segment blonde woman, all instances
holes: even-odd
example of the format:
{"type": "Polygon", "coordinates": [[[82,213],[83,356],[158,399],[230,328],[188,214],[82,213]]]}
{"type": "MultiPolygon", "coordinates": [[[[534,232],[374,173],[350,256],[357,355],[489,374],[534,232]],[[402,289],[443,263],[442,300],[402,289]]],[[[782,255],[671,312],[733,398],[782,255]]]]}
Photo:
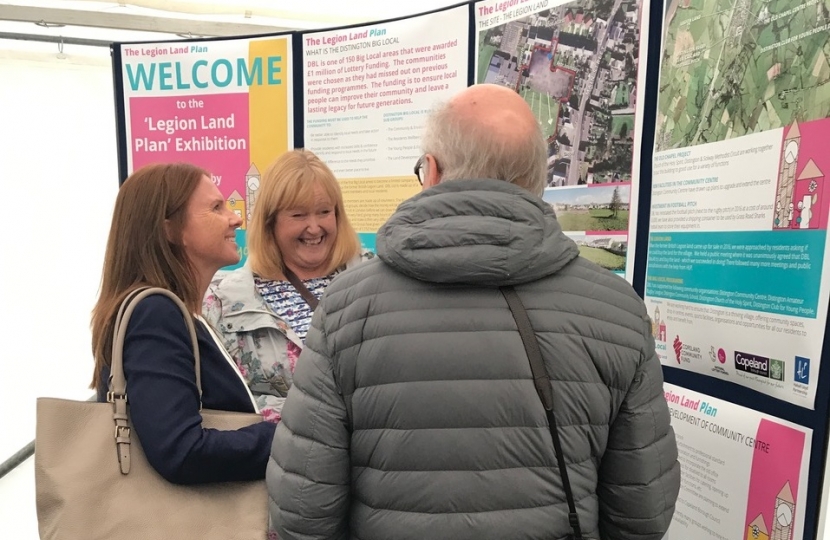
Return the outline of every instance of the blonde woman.
{"type": "Polygon", "coordinates": [[[346,215],[340,187],[331,170],[311,151],[299,149],[284,153],[268,168],[263,176],[247,235],[248,257],[245,265],[213,282],[203,304],[204,316],[219,332],[225,345],[245,378],[265,419],[275,423],[279,421],[283,402],[292,383],[295,364],[300,354],[316,303],[336,274],[372,254],[361,254],[359,240],[346,215]]]}

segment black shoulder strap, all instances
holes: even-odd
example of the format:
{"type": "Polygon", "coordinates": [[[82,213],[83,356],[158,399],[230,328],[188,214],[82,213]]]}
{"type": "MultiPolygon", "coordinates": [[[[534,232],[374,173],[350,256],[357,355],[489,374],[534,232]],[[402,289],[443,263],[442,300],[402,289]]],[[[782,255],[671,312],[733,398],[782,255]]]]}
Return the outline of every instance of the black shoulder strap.
{"type": "Polygon", "coordinates": [[[303,283],[292,271],[285,267],[284,272],[285,276],[295,289],[303,298],[312,310],[313,312],[320,301],[307,289],[303,283]]]}
{"type": "MultiPolygon", "coordinates": [[[[285,267],[284,275],[292,285],[303,298],[314,312],[320,301],[308,290],[300,279],[289,269],[285,267]]],[[[352,395],[354,391],[354,384],[353,380],[346,383],[338,381],[339,387],[345,403],[347,414],[349,429],[353,429],[352,404],[352,395]],[[344,390],[343,386],[347,387],[344,390]]]]}
{"type": "Polygon", "coordinates": [[[561,477],[569,510],[569,522],[573,531],[573,540],[582,540],[581,530],[569,479],[553,410],[553,395],[549,377],[545,368],[538,342],[532,327],[527,313],[518,295],[513,287],[506,286],[500,288],[514,318],[523,342],[530,365],[535,387],[546,412],[561,477]]]}

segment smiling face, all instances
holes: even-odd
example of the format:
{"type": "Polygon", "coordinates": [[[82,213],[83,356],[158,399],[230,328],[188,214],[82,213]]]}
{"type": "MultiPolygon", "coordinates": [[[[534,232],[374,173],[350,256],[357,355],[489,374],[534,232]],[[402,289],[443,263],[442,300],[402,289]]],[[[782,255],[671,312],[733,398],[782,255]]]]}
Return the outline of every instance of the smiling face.
{"type": "Polygon", "coordinates": [[[274,234],[284,265],[302,279],[308,279],[316,277],[323,277],[330,262],[337,235],[337,220],[334,202],[319,183],[314,188],[311,200],[303,204],[299,203],[291,207],[279,211],[275,221],[274,234]]]}
{"type": "Polygon", "coordinates": [[[182,232],[182,242],[185,252],[199,274],[202,280],[210,279],[220,268],[238,263],[240,258],[235,239],[235,231],[242,223],[241,218],[227,207],[223,196],[208,176],[203,176],[187,204],[187,215],[182,232]]]}

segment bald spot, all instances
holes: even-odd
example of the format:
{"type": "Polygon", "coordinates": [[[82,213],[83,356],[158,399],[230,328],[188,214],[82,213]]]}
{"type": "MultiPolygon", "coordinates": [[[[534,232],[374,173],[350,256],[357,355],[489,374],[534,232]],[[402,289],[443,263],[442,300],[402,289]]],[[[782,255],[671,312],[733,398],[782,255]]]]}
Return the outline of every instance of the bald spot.
{"type": "Polygon", "coordinates": [[[511,89],[502,86],[491,84],[479,84],[468,88],[456,95],[450,102],[450,106],[453,112],[462,124],[468,123],[491,128],[497,133],[509,141],[525,140],[535,130],[537,121],[528,105],[520,95],[511,89]]]}

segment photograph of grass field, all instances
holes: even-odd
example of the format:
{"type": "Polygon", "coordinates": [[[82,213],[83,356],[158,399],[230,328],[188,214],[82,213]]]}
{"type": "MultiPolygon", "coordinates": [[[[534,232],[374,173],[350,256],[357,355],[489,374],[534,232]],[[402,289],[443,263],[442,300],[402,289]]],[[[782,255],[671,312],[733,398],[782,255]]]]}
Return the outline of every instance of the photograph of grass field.
{"type": "Polygon", "coordinates": [[[612,120],[611,129],[613,134],[621,138],[625,138],[634,131],[634,126],[635,118],[634,114],[627,114],[625,115],[613,115],[612,120]]]}
{"type": "Polygon", "coordinates": [[[627,235],[596,235],[570,234],[567,235],[578,244],[580,255],[585,258],[604,268],[614,272],[624,272],[627,253],[627,246],[628,240],[627,235]]]}
{"type": "Polygon", "coordinates": [[[557,212],[558,220],[564,231],[619,231],[626,230],[628,226],[629,215],[629,211],[620,211],[616,217],[610,212],[606,210],[596,209],[585,211],[571,211],[557,212]]]}
{"type": "Polygon", "coordinates": [[[543,197],[552,207],[563,230],[576,232],[593,231],[628,231],[629,216],[630,184],[597,184],[586,186],[563,187],[546,189],[543,197]]]}

